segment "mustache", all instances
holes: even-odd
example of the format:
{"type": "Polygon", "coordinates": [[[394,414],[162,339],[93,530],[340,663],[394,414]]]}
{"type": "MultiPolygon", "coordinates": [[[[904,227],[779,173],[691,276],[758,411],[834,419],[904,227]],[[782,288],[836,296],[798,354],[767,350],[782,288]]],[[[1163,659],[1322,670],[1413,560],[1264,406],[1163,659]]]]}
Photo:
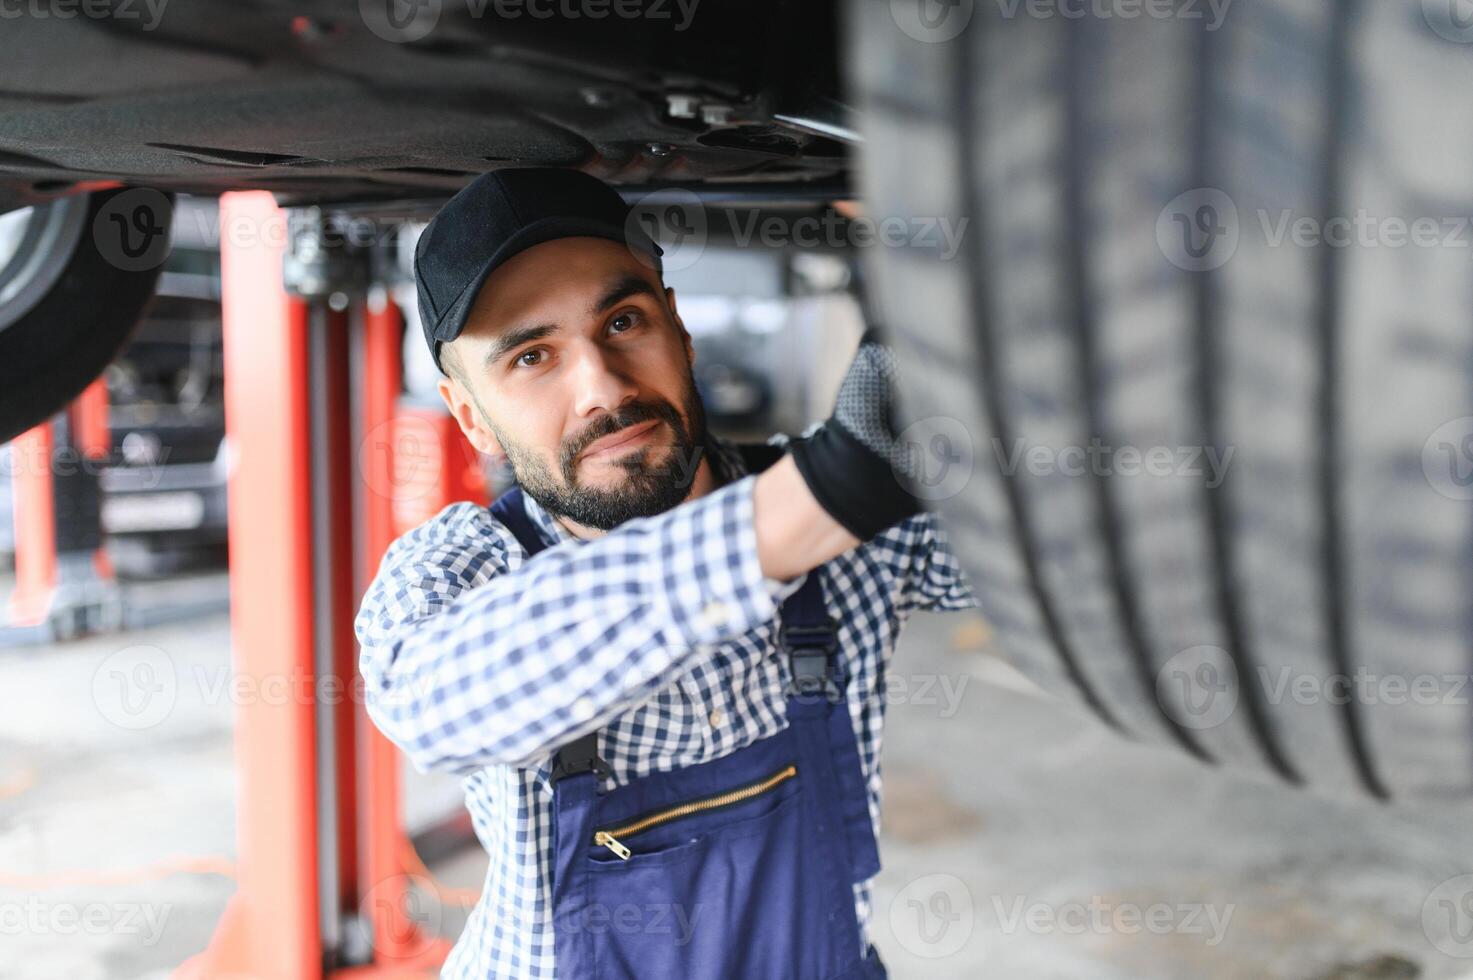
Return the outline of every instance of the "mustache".
{"type": "Polygon", "coordinates": [[[619,412],[602,416],[590,423],[575,436],[566,441],[562,453],[562,465],[569,469],[586,447],[599,439],[635,425],[653,420],[667,422],[675,431],[680,432],[680,419],[673,406],[667,402],[652,403],[632,403],[621,408],[619,412]]]}

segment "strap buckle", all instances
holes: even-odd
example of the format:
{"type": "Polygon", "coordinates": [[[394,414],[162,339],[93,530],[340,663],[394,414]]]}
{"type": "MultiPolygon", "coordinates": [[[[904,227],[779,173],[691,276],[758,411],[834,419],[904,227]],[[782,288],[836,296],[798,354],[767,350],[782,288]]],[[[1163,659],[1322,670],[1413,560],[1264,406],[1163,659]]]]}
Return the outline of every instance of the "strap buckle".
{"type": "Polygon", "coordinates": [[[819,648],[825,651],[833,651],[837,646],[837,637],[832,619],[826,624],[782,624],[779,629],[778,641],[785,649],[806,648],[819,648]]]}
{"type": "Polygon", "coordinates": [[[613,774],[611,769],[605,761],[596,755],[591,757],[568,761],[564,759],[561,753],[556,758],[549,777],[550,784],[555,784],[564,777],[592,771],[604,778],[611,778],[613,774]]]}
{"type": "Polygon", "coordinates": [[[822,695],[833,704],[843,699],[843,692],[835,676],[834,663],[837,650],[837,634],[832,617],[827,617],[827,624],[784,624],[779,627],[778,641],[789,657],[791,678],[785,690],[785,696],[806,699],[822,695]]]}

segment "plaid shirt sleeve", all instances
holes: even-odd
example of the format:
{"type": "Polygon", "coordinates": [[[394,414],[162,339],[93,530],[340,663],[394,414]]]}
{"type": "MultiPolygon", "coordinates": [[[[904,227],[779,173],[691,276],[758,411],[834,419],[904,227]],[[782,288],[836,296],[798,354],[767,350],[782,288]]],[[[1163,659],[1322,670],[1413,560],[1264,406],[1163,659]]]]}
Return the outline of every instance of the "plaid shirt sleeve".
{"type": "Polygon", "coordinates": [[[893,525],[871,541],[873,551],[897,582],[896,609],[901,612],[919,609],[949,611],[972,608],[978,605],[968,580],[949,544],[943,522],[935,512],[925,511],[893,525]]]}
{"type": "Polygon", "coordinates": [[[423,771],[469,772],[496,763],[526,767],[540,764],[559,746],[609,722],[674,679],[699,655],[772,619],[782,598],[797,588],[802,577],[785,583],[763,576],[757,553],[752,492],[755,477],[746,477],[660,515],[632,520],[594,540],[565,542],[528,559],[519,542],[484,507],[456,504],[392,544],[363,602],[355,623],[368,716],[423,771]]]}

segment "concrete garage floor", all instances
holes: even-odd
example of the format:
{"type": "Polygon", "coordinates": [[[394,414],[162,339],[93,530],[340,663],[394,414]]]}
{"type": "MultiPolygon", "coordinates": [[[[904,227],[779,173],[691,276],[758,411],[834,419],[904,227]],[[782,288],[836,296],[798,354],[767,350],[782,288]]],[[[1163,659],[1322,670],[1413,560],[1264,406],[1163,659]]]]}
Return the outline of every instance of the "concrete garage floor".
{"type": "Polygon", "coordinates": [[[1215,772],[1169,750],[1128,745],[1035,689],[995,657],[958,635],[948,616],[915,622],[896,660],[914,675],[957,673],[971,680],[956,718],[942,721],[936,707],[898,704],[889,723],[884,761],[889,796],[876,938],[900,978],[1162,978],[1310,980],[1473,977],[1473,943],[1450,941],[1446,913],[1436,905],[1424,929],[1424,905],[1446,897],[1467,903],[1469,891],[1431,893],[1447,879],[1473,871],[1473,808],[1382,807],[1332,802],[1254,779],[1215,772]],[[939,920],[950,905],[958,937],[941,932],[939,920]],[[1464,959],[1440,953],[1433,938],[1464,959]]]}
{"type": "MultiPolygon", "coordinates": [[[[1103,980],[1473,977],[1473,939],[1456,936],[1444,899],[1473,908],[1453,877],[1473,872],[1473,808],[1370,807],[1325,801],[1256,781],[1212,772],[1166,751],[1127,746],[1032,689],[986,649],[986,630],[971,615],[918,616],[898,653],[884,760],[887,789],[883,870],[876,896],[874,935],[896,977],[1103,980]]],[[[228,675],[228,622],[218,617],[48,648],[0,651],[0,980],[156,978],[205,945],[234,885],[225,864],[234,851],[231,705],[219,681],[228,675]],[[150,704],[124,702],[121,676],[161,692],[150,704]]],[[[472,849],[434,868],[443,886],[476,889],[485,858],[472,849]]],[[[416,797],[444,799],[445,782],[411,782],[416,797]]],[[[438,918],[452,934],[464,917],[453,908],[438,918]]]]}

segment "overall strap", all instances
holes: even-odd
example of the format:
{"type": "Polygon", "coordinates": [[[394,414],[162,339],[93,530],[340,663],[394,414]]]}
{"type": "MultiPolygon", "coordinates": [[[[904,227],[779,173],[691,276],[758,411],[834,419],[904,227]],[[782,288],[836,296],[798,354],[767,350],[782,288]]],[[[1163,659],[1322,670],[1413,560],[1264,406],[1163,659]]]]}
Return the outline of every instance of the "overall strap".
{"type": "Polygon", "coordinates": [[[529,556],[536,554],[547,547],[535,525],[525,511],[523,504],[524,493],[519,486],[513,486],[498,496],[490,507],[490,513],[511,530],[529,556]]]}
{"type": "MultiPolygon", "coordinates": [[[[530,558],[547,547],[535,525],[526,513],[523,504],[524,493],[520,487],[513,487],[498,496],[490,508],[492,515],[510,529],[530,558]]],[[[554,784],[564,776],[586,771],[595,771],[605,776],[610,773],[609,767],[598,755],[598,738],[595,730],[561,747],[556,754],[550,780],[554,784]]]]}
{"type": "MultiPolygon", "coordinates": [[[[810,571],[804,583],[782,603],[778,643],[789,657],[792,680],[786,695],[805,697],[822,693],[830,701],[840,700],[843,694],[834,663],[837,653],[837,632],[834,622],[825,609],[818,568],[810,571]]],[[[750,472],[760,472],[785,455],[784,447],[770,444],[739,444],[737,448],[750,472]]]]}
{"type": "Polygon", "coordinates": [[[802,698],[822,695],[832,702],[842,700],[843,692],[835,663],[838,651],[836,624],[824,606],[819,569],[809,571],[803,584],[782,603],[778,643],[788,656],[791,670],[791,681],[785,694],[802,698]]]}

